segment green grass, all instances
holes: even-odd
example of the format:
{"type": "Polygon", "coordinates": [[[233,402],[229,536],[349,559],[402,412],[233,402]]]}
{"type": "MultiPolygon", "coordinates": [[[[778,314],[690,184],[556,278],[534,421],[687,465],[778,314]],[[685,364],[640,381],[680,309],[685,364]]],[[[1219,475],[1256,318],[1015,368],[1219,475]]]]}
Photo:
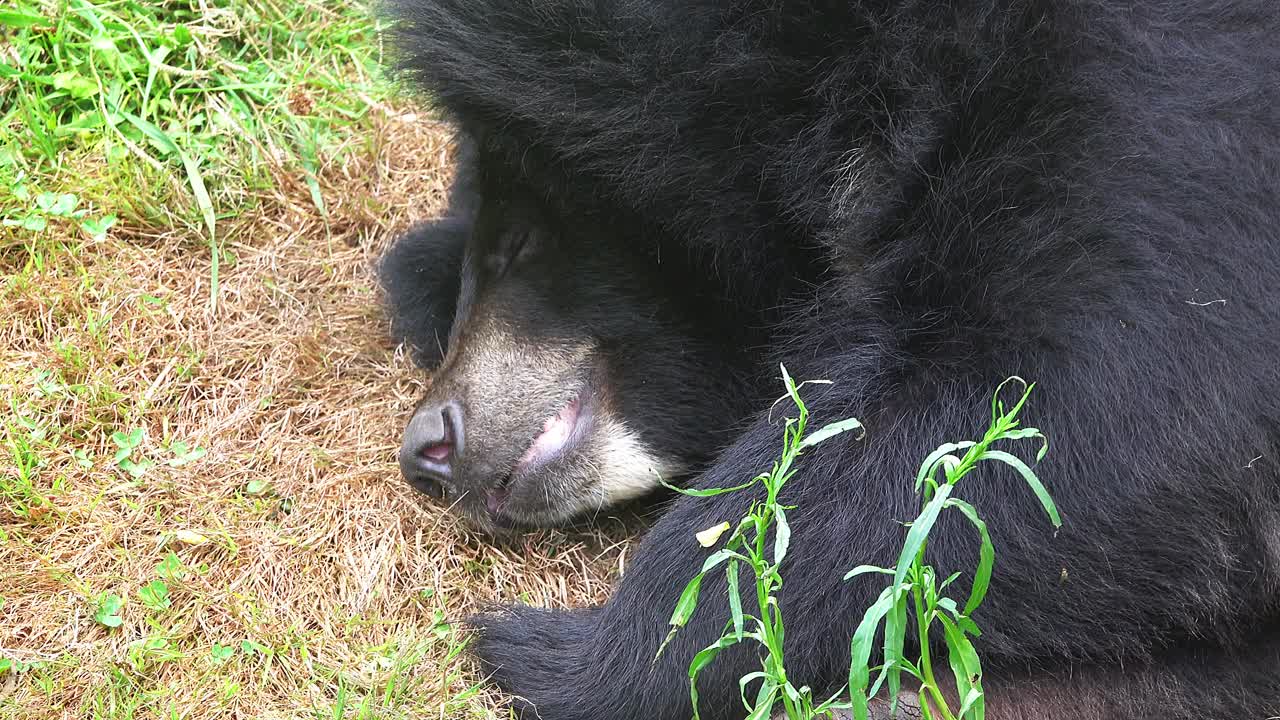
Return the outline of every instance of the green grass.
{"type": "Polygon", "coordinates": [[[368,379],[411,381],[416,375],[382,344],[368,262],[388,233],[431,200],[421,188],[443,175],[437,138],[397,120],[404,101],[379,74],[383,62],[378,23],[361,3],[254,0],[4,0],[0,10],[0,446],[0,718],[312,717],[317,718],[486,717],[492,705],[465,663],[455,577],[471,558],[450,557],[458,540],[446,523],[401,496],[383,440],[393,437],[405,408],[368,379]],[[397,186],[365,171],[397,162],[397,186]],[[357,407],[357,421],[319,422],[357,407]],[[407,517],[429,528],[403,539],[407,517]],[[411,141],[388,150],[389,132],[411,141]]]}
{"type": "Polygon", "coordinates": [[[166,228],[176,224],[199,229],[211,251],[210,300],[216,302],[221,261],[220,221],[253,210],[258,195],[286,171],[300,175],[318,212],[325,214],[325,203],[317,176],[321,165],[346,152],[371,106],[389,97],[388,84],[376,80],[381,59],[378,29],[366,10],[355,4],[259,0],[161,1],[17,0],[0,11],[4,53],[0,53],[0,223],[39,234],[51,223],[75,223],[87,237],[100,237],[120,217],[136,227],[166,228]]]}
{"type": "MultiPolygon", "coordinates": [[[[699,674],[725,649],[748,640],[762,646],[762,668],[741,678],[742,698],[748,720],[769,720],[780,705],[787,720],[808,720],[850,710],[855,720],[868,720],[870,702],[886,689],[890,713],[897,711],[904,674],[917,682],[920,714],[927,720],[982,720],[985,716],[981,661],[973,640],[982,634],[971,617],[986,596],[995,565],[996,554],[986,525],[973,506],[953,494],[959,482],[981,462],[999,462],[1017,471],[1040,502],[1056,529],[1061,523],[1056,506],[1034,471],[1015,455],[992,447],[1001,441],[1041,440],[1036,462],[1044,458],[1048,445],[1040,430],[1021,427],[1018,418],[1033,388],[1017,378],[1008,379],[993,393],[989,426],[981,439],[944,444],[925,459],[913,483],[923,509],[907,526],[903,547],[893,568],[862,565],[847,572],[844,581],[870,572],[892,576],[892,581],[866,611],[850,642],[849,682],[828,699],[815,698],[811,687],[794,685],[786,670],[783,611],[776,594],[783,581],[781,570],[792,534],[785,511],[795,508],[779,503],[779,492],[797,471],[794,464],[803,451],[841,433],[862,430],[856,419],[835,422],[811,433],[807,431],[809,411],[798,390],[806,383],[797,383],[781,368],[787,396],[797,409],[797,417],[785,419],[783,452],[770,470],[739,486],[698,490],[671,488],[688,496],[705,497],[763,486],[764,499],[753,503],[722,546],[706,559],[700,572],[686,586],[670,619],[671,629],[658,655],[695,614],[704,578],[713,569],[724,564],[731,615],[721,638],[695,655],[688,670],[694,719],[699,717],[697,682],[699,674]],[[942,580],[926,561],[928,538],[941,512],[957,510],[973,525],[980,538],[979,560],[968,597],[963,606],[943,593],[962,573],[957,572],[942,580]],[[934,669],[938,635],[954,680],[958,706],[952,708],[934,669]],[[743,610],[740,566],[752,570],[756,614],[743,610]],[[1007,409],[1000,396],[1008,384],[1021,384],[1024,390],[1015,404],[1007,409]],[[917,658],[906,657],[907,636],[916,633],[917,658]],[[878,637],[883,641],[880,663],[875,663],[873,646],[878,637]]],[[[699,543],[712,548],[731,526],[728,522],[698,534],[699,543]]]]}

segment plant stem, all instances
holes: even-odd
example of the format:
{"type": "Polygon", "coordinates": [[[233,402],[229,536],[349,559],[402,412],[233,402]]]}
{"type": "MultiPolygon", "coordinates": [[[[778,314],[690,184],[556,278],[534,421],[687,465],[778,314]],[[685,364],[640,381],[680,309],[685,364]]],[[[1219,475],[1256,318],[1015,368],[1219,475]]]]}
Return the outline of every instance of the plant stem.
{"type": "Polygon", "coordinates": [[[945,720],[956,720],[940,690],[932,669],[932,659],[928,633],[929,624],[927,618],[923,586],[926,579],[922,564],[925,547],[923,546],[913,563],[912,603],[915,608],[920,656],[919,668],[923,677],[923,689],[928,690],[929,698],[921,698],[922,702],[933,701],[935,708],[945,720]]]}

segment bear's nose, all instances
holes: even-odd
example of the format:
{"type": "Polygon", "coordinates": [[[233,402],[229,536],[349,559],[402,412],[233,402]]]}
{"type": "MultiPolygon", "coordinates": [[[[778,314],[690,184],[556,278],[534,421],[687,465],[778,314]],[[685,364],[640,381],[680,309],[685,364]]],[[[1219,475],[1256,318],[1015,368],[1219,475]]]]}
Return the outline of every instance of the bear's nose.
{"type": "Polygon", "coordinates": [[[442,499],[450,492],[454,460],[462,454],[464,447],[463,413],[455,401],[424,404],[418,409],[406,427],[400,452],[399,461],[404,479],[416,489],[437,499],[442,499]]]}

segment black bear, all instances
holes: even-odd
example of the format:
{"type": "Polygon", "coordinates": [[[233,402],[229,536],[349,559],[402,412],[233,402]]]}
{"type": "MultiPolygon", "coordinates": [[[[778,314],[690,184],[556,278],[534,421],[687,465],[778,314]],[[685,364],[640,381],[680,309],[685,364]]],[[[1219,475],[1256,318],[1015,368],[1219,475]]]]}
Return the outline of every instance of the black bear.
{"type": "MultiPolygon", "coordinates": [[[[407,427],[401,460],[408,479],[494,532],[560,521],[653,489],[657,474],[687,474],[693,487],[734,486],[768,468],[780,449],[778,417],[769,410],[779,360],[797,377],[833,381],[808,393],[815,423],[856,415],[868,429],[865,439],[841,436],[807,452],[786,491],[793,533],[782,592],[790,676],[816,689],[837,689],[846,678],[850,634],[880,587],[869,576],[840,580],[856,564],[890,564],[917,501],[910,481],[921,458],[940,443],[974,434],[996,384],[1013,373],[1039,382],[1027,417],[1054,440],[1043,474],[1065,520],[1056,536],[1015,473],[990,467],[968,479],[962,491],[987,519],[998,551],[996,577],[979,613],[991,718],[1264,718],[1280,710],[1280,138],[1280,7],[1271,0],[731,0],[393,0],[404,65],[470,139],[449,217],[403,238],[383,267],[396,328],[437,371],[431,391],[407,427]]],[[[751,495],[676,499],[648,533],[607,605],[568,613],[515,607],[477,618],[476,652],[527,718],[673,720],[690,716],[686,669],[692,654],[718,636],[728,615],[726,594],[707,593],[696,616],[655,663],[674,602],[707,555],[694,533],[743,514],[751,495]]],[[[703,718],[742,716],[738,678],[758,668],[758,657],[742,645],[721,655],[700,680],[703,718]]],[[[929,560],[943,574],[973,568],[977,544],[969,527],[943,522],[933,530],[929,560]]]]}

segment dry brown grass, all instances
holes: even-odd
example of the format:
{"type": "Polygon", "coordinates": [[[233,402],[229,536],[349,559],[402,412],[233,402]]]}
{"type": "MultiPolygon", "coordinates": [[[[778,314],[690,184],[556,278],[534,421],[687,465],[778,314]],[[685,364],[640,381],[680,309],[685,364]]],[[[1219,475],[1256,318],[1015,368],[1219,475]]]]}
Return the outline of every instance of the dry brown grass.
{"type": "Polygon", "coordinates": [[[485,602],[519,598],[545,606],[581,605],[604,597],[625,545],[599,537],[549,531],[513,548],[495,547],[471,535],[440,508],[421,502],[399,481],[394,459],[400,425],[426,381],[387,337],[371,266],[396,231],[440,209],[447,180],[448,130],[428,118],[379,107],[372,140],[364,136],[344,164],[321,168],[328,223],[316,212],[300,174],[281,171],[252,214],[222,221],[221,231],[234,261],[223,265],[218,310],[209,311],[209,252],[195,230],[116,227],[104,242],[45,236],[38,248],[6,227],[0,238],[0,436],[0,656],[36,666],[0,676],[0,718],[282,718],[345,717],[483,717],[496,715],[495,703],[458,647],[466,638],[455,623],[485,602]],[[184,579],[170,581],[172,608],[158,611],[145,607],[138,594],[170,551],[189,569],[184,579]],[[158,464],[137,480],[113,465],[113,431],[146,430],[140,453],[158,464]],[[100,596],[113,593],[127,601],[115,630],[94,620],[100,596]],[[181,468],[164,465],[175,440],[207,448],[207,456],[181,468]],[[236,651],[222,663],[210,654],[215,642],[236,651]]]}

